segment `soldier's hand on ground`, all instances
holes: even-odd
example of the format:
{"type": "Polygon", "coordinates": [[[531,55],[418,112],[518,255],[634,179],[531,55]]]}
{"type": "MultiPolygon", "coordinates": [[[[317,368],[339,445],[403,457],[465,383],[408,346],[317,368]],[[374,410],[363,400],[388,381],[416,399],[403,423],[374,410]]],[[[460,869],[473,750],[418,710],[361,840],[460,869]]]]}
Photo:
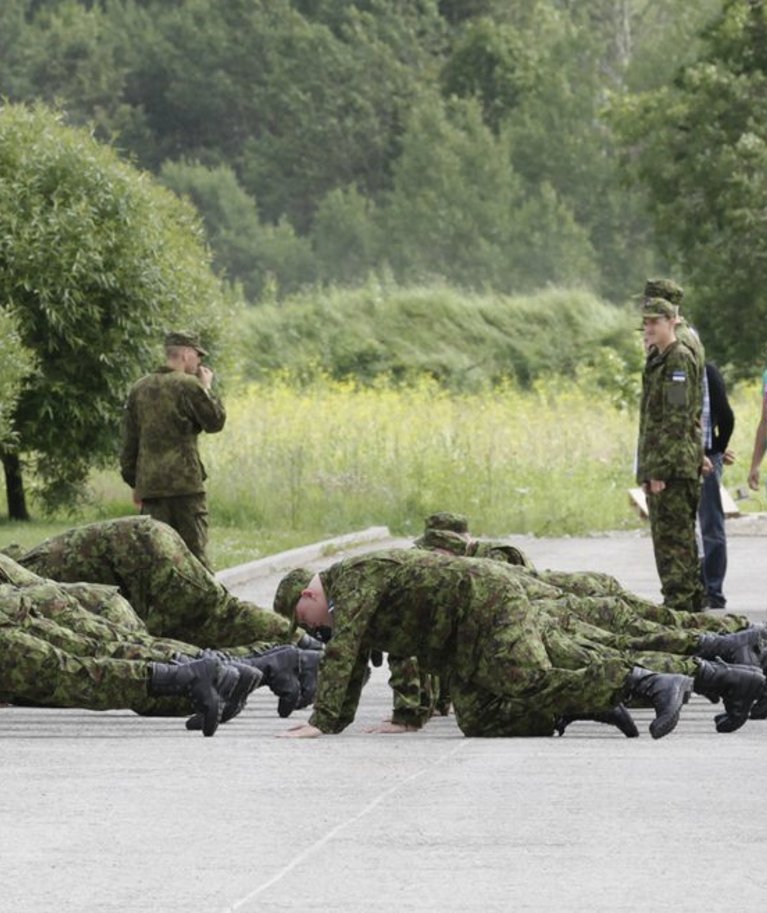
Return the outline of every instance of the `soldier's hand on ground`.
{"type": "Polygon", "coordinates": [[[299,739],[316,738],[323,734],[321,730],[307,723],[305,723],[282,732],[277,735],[278,738],[290,738],[299,739]]]}

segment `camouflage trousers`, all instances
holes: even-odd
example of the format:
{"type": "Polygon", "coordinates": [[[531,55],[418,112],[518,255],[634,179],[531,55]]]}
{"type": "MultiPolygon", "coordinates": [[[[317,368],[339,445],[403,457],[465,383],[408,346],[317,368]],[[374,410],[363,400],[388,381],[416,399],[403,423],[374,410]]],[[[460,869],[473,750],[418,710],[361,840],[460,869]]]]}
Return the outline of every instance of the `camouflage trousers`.
{"type": "MultiPolygon", "coordinates": [[[[170,661],[180,654],[193,657],[198,651],[197,647],[182,641],[154,637],[146,631],[123,627],[83,607],[66,586],[43,580],[20,587],[12,584],[0,584],[0,694],[5,702],[62,707],[82,707],[93,710],[128,708],[145,715],[186,715],[190,709],[185,699],[151,698],[147,692],[149,663],[170,661]]],[[[264,651],[269,644],[255,643],[237,648],[238,655],[264,651]]]]}
{"type": "MultiPolygon", "coordinates": [[[[635,626],[641,619],[669,627],[687,628],[713,633],[735,632],[748,626],[749,622],[745,616],[732,614],[717,616],[674,609],[665,604],[659,604],[636,595],[622,587],[616,579],[607,574],[596,572],[568,572],[544,571],[537,574],[540,579],[572,595],[586,597],[615,597],[620,599],[633,614],[631,625],[635,626]]],[[[592,620],[599,624],[611,616],[613,611],[608,607],[607,616],[602,613],[602,599],[589,603],[593,608],[592,620]]]]}
{"type": "Polygon", "coordinates": [[[277,614],[234,596],[192,555],[175,530],[149,517],[128,517],[77,527],[44,541],[19,559],[22,565],[40,575],[59,581],[85,581],[117,586],[152,634],[180,639],[199,646],[226,649],[236,645],[254,642],[286,643],[289,638],[290,623],[277,614]]]}
{"type": "Polygon", "coordinates": [[[666,488],[658,494],[648,494],[647,499],[656,565],[665,605],[674,609],[696,612],[701,610],[705,593],[701,577],[700,564],[695,533],[697,514],[700,496],[700,484],[699,480],[673,479],[666,482],[666,488]]]}
{"type": "Polygon", "coordinates": [[[652,634],[635,637],[610,631],[584,621],[564,604],[558,606],[542,601],[534,605],[534,619],[528,618],[524,628],[496,617],[473,645],[473,663],[457,662],[451,674],[451,691],[458,724],[464,734],[474,736],[536,736],[552,734],[557,719],[563,715],[582,715],[606,710],[627,698],[626,679],[632,668],[637,664],[658,671],[694,674],[697,667],[692,655],[698,644],[700,633],[682,629],[655,630],[652,634]],[[657,652],[662,645],[681,652],[657,652]]]}
{"type": "Polygon", "coordinates": [[[439,687],[439,678],[422,670],[415,657],[396,657],[389,654],[388,663],[390,671],[389,684],[393,693],[393,704],[392,723],[420,728],[426,723],[434,711],[439,687]]]}
{"type": "Polygon", "coordinates": [[[146,499],[142,501],[141,513],[158,521],[163,522],[175,529],[193,555],[210,571],[210,564],[207,556],[208,534],[208,514],[206,493],[201,493],[171,497],[146,499]]]}
{"type": "MultiPolygon", "coordinates": [[[[131,709],[139,713],[160,713],[159,702],[148,695],[149,665],[146,661],[126,660],[73,655],[20,628],[0,624],[0,649],[4,659],[0,667],[0,695],[5,702],[18,703],[52,707],[77,707],[94,710],[131,709]]],[[[190,712],[188,705],[162,709],[163,714],[176,715],[190,712]]]]}
{"type": "Polygon", "coordinates": [[[79,707],[96,710],[129,708],[144,714],[180,715],[190,712],[187,701],[151,698],[147,690],[150,662],[167,662],[178,652],[189,651],[189,644],[155,639],[145,631],[121,627],[82,606],[70,588],[41,579],[23,586],[3,583],[0,588],[0,693],[6,702],[59,707],[79,707]]]}

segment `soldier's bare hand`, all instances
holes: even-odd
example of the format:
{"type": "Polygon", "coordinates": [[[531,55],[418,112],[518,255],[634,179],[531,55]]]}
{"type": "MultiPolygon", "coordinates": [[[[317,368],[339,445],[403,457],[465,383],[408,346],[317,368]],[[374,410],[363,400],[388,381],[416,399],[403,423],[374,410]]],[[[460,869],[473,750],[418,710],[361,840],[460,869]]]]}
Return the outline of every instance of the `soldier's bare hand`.
{"type": "Polygon", "coordinates": [[[733,465],[736,461],[736,457],[733,451],[728,449],[724,451],[723,456],[723,465],[733,465]]]}
{"type": "Polygon", "coordinates": [[[210,389],[213,379],[214,373],[207,365],[200,364],[197,370],[197,375],[202,385],[206,389],[210,389]]]}

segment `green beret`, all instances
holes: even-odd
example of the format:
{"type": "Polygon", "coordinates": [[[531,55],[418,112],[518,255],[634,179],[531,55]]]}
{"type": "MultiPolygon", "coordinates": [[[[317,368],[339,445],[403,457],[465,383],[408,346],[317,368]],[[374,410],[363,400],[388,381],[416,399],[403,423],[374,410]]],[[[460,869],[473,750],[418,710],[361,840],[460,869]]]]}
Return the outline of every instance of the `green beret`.
{"type": "Polygon", "coordinates": [[[199,336],[194,333],[186,331],[172,331],[167,333],[164,340],[165,348],[174,346],[181,347],[189,347],[195,349],[202,357],[209,354],[201,345],[199,336]]]}
{"type": "Polygon", "coordinates": [[[675,305],[680,305],[683,297],[684,291],[677,283],[670,279],[662,279],[648,279],[645,284],[643,295],[646,298],[661,298],[675,305]]]}
{"type": "Polygon", "coordinates": [[[432,513],[425,521],[425,530],[431,529],[448,530],[459,533],[468,533],[468,523],[467,518],[463,515],[445,511],[432,513]]]}
{"type": "Polygon", "coordinates": [[[308,568],[294,568],[281,579],[274,596],[273,609],[276,613],[288,619],[292,619],[296,605],[302,593],[314,575],[308,568]]]}
{"type": "Polygon", "coordinates": [[[676,306],[667,300],[653,297],[644,299],[641,306],[641,315],[643,320],[646,319],[664,317],[672,320],[678,316],[678,312],[676,306]]]}

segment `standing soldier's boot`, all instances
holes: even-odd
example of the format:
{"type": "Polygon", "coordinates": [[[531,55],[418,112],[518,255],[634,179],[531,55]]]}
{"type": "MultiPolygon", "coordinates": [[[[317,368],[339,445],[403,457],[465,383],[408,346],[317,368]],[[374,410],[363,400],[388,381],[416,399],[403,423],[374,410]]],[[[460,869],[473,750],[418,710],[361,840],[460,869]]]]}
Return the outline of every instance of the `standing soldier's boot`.
{"type": "Polygon", "coordinates": [[[204,657],[191,662],[179,664],[149,663],[150,673],[147,693],[154,697],[173,696],[188,696],[194,709],[202,715],[202,728],[204,736],[212,736],[216,731],[223,709],[223,703],[232,693],[239,677],[236,669],[225,667],[214,657],[204,657]]]}
{"type": "Polygon", "coordinates": [[[698,670],[694,678],[694,691],[715,702],[723,698],[725,713],[717,715],[715,719],[717,732],[734,732],[747,722],[753,704],[763,694],[766,680],[760,669],[751,665],[729,665],[719,660],[713,662],[698,659],[698,670]]]}
{"type": "Polygon", "coordinates": [[[752,626],[736,633],[722,635],[706,634],[701,636],[695,655],[705,660],[713,660],[719,657],[727,663],[743,665],[752,665],[759,666],[764,646],[764,628],[760,626],[752,626]]]}
{"type": "Polygon", "coordinates": [[[688,676],[677,674],[656,673],[641,667],[634,667],[626,680],[629,697],[640,698],[650,702],[655,711],[656,715],[649,728],[652,737],[658,739],[670,733],[676,727],[683,705],[687,703],[693,688],[693,679],[688,676]]]}
{"type": "Polygon", "coordinates": [[[592,714],[566,715],[559,718],[554,726],[559,736],[563,735],[565,730],[570,723],[580,720],[587,721],[594,721],[615,726],[628,738],[638,737],[639,733],[635,723],[629,712],[623,704],[618,704],[609,711],[592,714]]]}
{"type": "MultiPolygon", "coordinates": [[[[250,693],[262,682],[263,676],[262,672],[256,668],[247,664],[239,662],[235,659],[226,660],[226,665],[235,668],[238,673],[238,680],[230,696],[224,703],[220,723],[226,723],[243,711],[250,693]]],[[[202,713],[196,713],[185,722],[188,730],[196,731],[203,728],[203,717],[202,713]]]]}

